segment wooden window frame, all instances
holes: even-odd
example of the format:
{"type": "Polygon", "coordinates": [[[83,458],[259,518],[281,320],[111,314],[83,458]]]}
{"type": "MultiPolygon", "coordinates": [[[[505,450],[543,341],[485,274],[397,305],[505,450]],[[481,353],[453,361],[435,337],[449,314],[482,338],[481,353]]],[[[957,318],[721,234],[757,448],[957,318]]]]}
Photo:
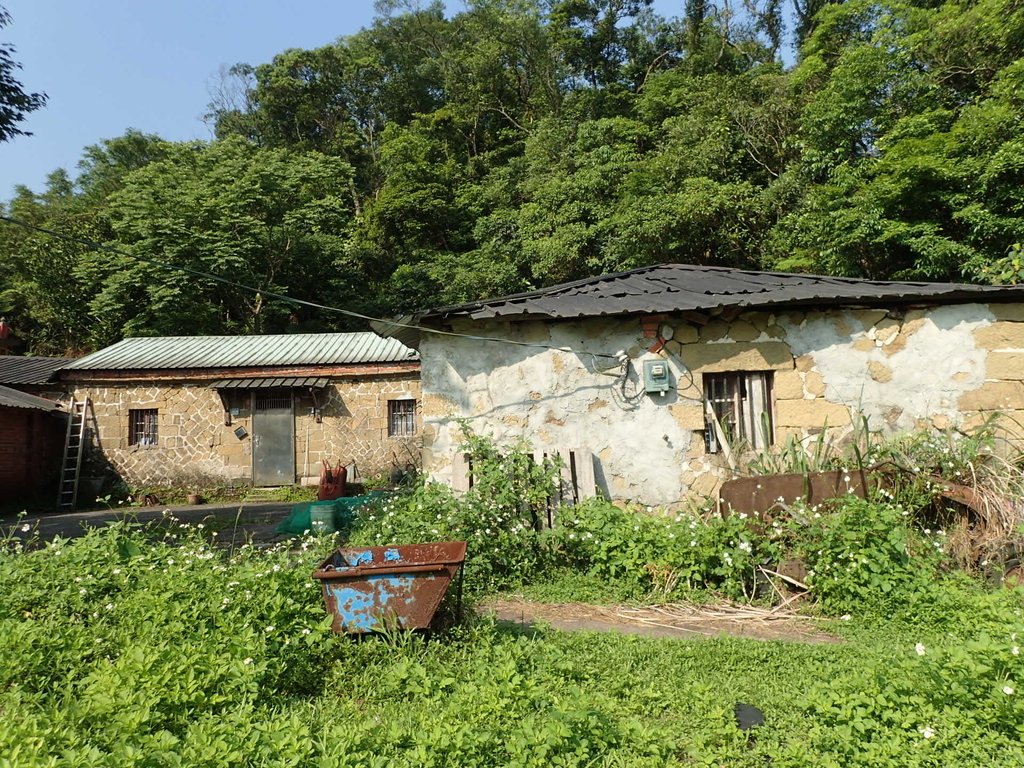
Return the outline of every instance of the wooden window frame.
{"type": "Polygon", "coordinates": [[[712,415],[716,418],[729,439],[754,450],[762,450],[773,444],[775,427],[774,416],[773,371],[736,371],[717,373],[704,373],[703,380],[705,423],[705,442],[708,453],[721,453],[722,449],[712,415]]]}

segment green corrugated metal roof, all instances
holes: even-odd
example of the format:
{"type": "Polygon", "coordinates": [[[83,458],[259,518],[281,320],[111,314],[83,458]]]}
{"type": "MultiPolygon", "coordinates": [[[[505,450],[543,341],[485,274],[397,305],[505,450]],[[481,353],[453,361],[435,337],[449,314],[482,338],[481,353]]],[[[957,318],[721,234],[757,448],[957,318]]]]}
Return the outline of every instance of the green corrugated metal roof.
{"type": "Polygon", "coordinates": [[[393,339],[387,339],[370,332],[350,333],[290,334],[255,336],[138,337],[129,338],[66,365],[63,370],[152,370],[337,365],[419,361],[416,352],[393,339]]]}

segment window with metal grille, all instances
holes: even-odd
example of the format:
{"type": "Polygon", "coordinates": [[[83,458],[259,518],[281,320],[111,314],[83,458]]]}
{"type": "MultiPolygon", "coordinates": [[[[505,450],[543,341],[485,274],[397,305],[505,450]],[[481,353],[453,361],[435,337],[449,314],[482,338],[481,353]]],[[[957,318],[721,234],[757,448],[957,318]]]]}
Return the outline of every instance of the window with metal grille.
{"type": "Polygon", "coordinates": [[[392,437],[410,436],[416,434],[416,401],[412,399],[388,400],[388,435],[392,437]]]}
{"type": "Polygon", "coordinates": [[[721,452],[723,438],[731,446],[738,445],[757,450],[770,446],[774,441],[774,427],[772,411],[772,372],[706,373],[703,378],[707,449],[709,453],[721,452]]]}
{"type": "Polygon", "coordinates": [[[158,409],[129,409],[129,445],[150,446],[158,445],[158,409]]]}

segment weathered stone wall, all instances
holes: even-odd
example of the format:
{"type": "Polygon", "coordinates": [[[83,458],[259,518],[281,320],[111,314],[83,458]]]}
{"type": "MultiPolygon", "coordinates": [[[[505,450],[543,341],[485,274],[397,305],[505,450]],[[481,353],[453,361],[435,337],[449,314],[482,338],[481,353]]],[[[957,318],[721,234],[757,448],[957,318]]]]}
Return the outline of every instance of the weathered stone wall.
{"type": "Polygon", "coordinates": [[[427,337],[421,345],[425,467],[437,480],[450,481],[451,463],[459,438],[455,417],[466,417],[474,428],[503,440],[523,438],[537,447],[584,447],[595,453],[598,480],[607,496],[662,505],[676,504],[691,494],[710,494],[728,473],[723,454],[707,454],[704,441],[703,374],[717,372],[772,371],[776,444],[791,434],[805,439],[827,427],[836,438],[853,430],[855,419],[867,418],[871,428],[893,432],[922,428],[972,428],[995,412],[1002,412],[1024,424],[1024,305],[964,305],[906,310],[871,309],[794,312],[746,312],[728,321],[718,318],[698,325],[680,316],[662,318],[675,332],[662,351],[651,351],[656,339],[644,338],[639,319],[592,319],[580,322],[464,325],[455,330],[536,343],[532,348],[461,338],[427,337]],[[644,395],[636,373],[647,359],[667,360],[674,376],[674,389],[665,395],[644,395]],[[612,356],[620,350],[629,356],[633,372],[625,382],[612,356]]]}
{"type": "Polygon", "coordinates": [[[314,405],[310,395],[304,394],[296,398],[296,469],[304,482],[319,483],[321,461],[354,463],[359,477],[364,479],[387,473],[396,464],[402,468],[411,463],[419,468],[422,451],[420,410],[418,406],[416,435],[408,437],[388,437],[388,401],[402,399],[421,400],[420,383],[418,373],[399,377],[348,380],[336,382],[327,390],[328,398],[324,404],[322,424],[317,424],[311,412],[314,405]]]}
{"type": "MultiPolygon", "coordinates": [[[[158,384],[125,382],[116,384],[80,385],[72,391],[76,399],[91,398],[93,418],[89,424],[94,448],[86,472],[99,472],[106,464],[132,485],[168,484],[201,486],[212,483],[249,483],[252,477],[252,403],[250,391],[228,390],[229,406],[237,410],[227,426],[221,397],[203,383],[162,382],[158,384]],[[158,444],[153,446],[129,445],[129,413],[130,409],[158,409],[158,444]],[[237,427],[244,427],[247,435],[240,439],[234,433],[237,427]]],[[[397,459],[401,466],[420,457],[419,423],[415,437],[388,437],[388,399],[421,399],[417,373],[334,380],[321,397],[322,421],[316,422],[313,397],[308,391],[294,390],[296,482],[318,483],[322,459],[354,464],[363,478],[386,473],[397,459]]]]}

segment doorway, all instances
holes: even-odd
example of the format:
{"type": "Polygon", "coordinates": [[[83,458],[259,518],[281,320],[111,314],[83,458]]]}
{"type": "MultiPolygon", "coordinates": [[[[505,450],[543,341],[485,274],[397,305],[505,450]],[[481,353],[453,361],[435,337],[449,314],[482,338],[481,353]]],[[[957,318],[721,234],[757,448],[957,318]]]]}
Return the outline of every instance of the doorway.
{"type": "Polygon", "coordinates": [[[295,484],[294,406],[292,392],[288,390],[267,390],[253,393],[252,454],[254,486],[274,486],[295,484]]]}

